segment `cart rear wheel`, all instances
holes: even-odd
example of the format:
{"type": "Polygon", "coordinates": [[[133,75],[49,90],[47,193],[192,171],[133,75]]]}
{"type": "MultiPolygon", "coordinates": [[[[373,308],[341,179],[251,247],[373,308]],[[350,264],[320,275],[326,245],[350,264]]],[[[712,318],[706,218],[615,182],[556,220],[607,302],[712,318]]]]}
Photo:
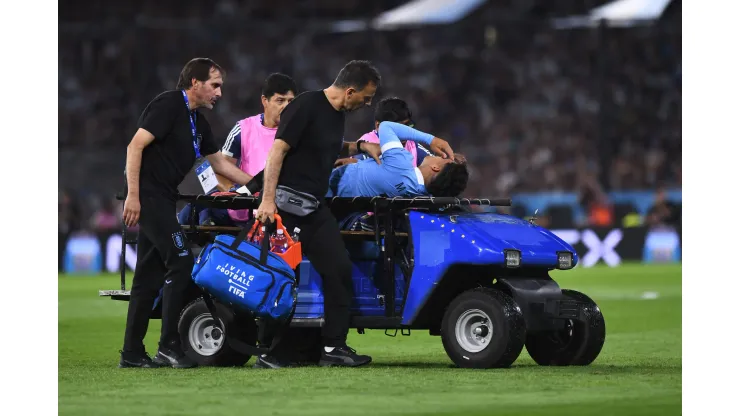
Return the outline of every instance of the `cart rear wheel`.
{"type": "Polygon", "coordinates": [[[253,318],[236,314],[228,308],[216,302],[217,311],[221,320],[228,320],[229,328],[234,334],[227,334],[223,329],[224,325],[217,326],[202,298],[199,298],[186,306],[181,315],[178,328],[180,334],[181,344],[186,355],[197,362],[201,366],[242,366],[252,357],[233,350],[227,343],[227,335],[236,336],[241,340],[251,345],[255,345],[257,337],[257,327],[253,318]]]}
{"type": "Polygon", "coordinates": [[[449,305],[442,320],[441,335],[444,347],[449,357],[457,366],[467,368],[484,368],[509,367],[517,358],[523,349],[526,333],[526,325],[520,308],[510,296],[498,290],[487,288],[480,288],[467,291],[456,297],[449,305]]]}

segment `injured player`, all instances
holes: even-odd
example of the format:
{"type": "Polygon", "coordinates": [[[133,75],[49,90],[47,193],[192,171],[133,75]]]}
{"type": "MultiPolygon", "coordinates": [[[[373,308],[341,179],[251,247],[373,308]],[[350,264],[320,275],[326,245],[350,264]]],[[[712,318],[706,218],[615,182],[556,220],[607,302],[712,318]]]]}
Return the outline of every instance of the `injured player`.
{"type": "Polygon", "coordinates": [[[373,158],[335,168],[332,172],[327,197],[371,197],[375,196],[394,197],[413,197],[417,196],[454,197],[459,196],[465,189],[469,176],[465,159],[460,155],[453,153],[447,141],[399,123],[385,121],[380,124],[378,130],[382,155],[380,165],[373,158]],[[425,144],[436,154],[441,154],[445,156],[426,156],[419,167],[415,166],[412,154],[405,149],[400,141],[408,140],[425,144]]]}

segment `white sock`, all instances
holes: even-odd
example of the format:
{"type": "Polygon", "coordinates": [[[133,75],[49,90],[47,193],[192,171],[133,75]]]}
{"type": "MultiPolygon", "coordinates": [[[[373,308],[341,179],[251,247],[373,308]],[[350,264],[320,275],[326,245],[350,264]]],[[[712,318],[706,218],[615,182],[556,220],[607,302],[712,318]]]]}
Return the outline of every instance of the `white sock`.
{"type": "Polygon", "coordinates": [[[324,348],[325,352],[329,353],[332,352],[335,348],[336,347],[331,347],[325,346],[324,348]]]}

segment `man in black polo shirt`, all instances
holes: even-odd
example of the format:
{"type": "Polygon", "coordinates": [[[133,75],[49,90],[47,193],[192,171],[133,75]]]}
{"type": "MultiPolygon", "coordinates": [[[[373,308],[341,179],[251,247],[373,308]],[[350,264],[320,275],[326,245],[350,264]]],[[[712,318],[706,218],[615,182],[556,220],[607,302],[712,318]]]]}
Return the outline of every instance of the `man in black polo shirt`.
{"type": "Polygon", "coordinates": [[[211,109],[220,97],[223,71],[215,62],[206,58],[196,58],[187,63],[181,73],[176,90],[164,92],[153,99],[144,110],[138,122],[138,129],[127,149],[126,173],[127,191],[123,217],[125,224],[129,227],[139,223],[137,263],[132,285],[123,347],[119,367],[151,367],[168,366],[179,368],[193,368],[196,363],[186,357],[181,348],[177,328],[184,294],[190,283],[194,259],[176,218],[176,203],[179,185],[201,155],[205,155],[207,160],[197,165],[196,172],[205,193],[217,185],[216,172],[237,183],[247,183],[250,177],[224,158],[214,140],[209,123],[196,109],[204,107],[211,109]],[[162,326],[158,352],[153,360],[147,355],[143,343],[154,301],[162,287],[162,326]]]}
{"type": "MultiPolygon", "coordinates": [[[[337,222],[324,201],[333,165],[342,150],[349,145],[343,141],[345,113],[370,105],[380,81],[379,72],[366,61],[350,61],[340,72],[331,86],[323,90],[305,92],[299,95],[282,111],[280,123],[266,163],[262,201],[256,215],[259,220],[273,219],[276,212],[280,214],[286,227],[290,230],[297,226],[301,231],[300,237],[305,254],[322,277],[324,293],[324,326],[322,332],[325,344],[319,365],[358,366],[371,362],[370,356],[359,355],[345,344],[350,322],[350,304],[353,297],[352,266],[343,242],[337,222]]],[[[256,367],[277,368],[285,365],[280,354],[258,357],[256,367]]],[[[364,143],[368,151],[377,159],[380,150],[378,144],[364,143]]]]}

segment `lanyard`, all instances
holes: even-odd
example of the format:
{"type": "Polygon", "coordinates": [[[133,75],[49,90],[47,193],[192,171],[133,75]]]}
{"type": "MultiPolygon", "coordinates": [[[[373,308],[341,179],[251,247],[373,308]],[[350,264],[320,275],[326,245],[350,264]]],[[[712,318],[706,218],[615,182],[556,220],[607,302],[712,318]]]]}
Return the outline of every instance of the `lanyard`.
{"type": "Polygon", "coordinates": [[[187,95],[183,89],[181,91],[183,95],[185,104],[188,111],[188,114],[191,127],[191,131],[193,136],[193,144],[195,151],[196,159],[199,159],[201,156],[197,142],[196,124],[194,117],[197,119],[197,114],[190,110],[189,103],[187,95]]]}

